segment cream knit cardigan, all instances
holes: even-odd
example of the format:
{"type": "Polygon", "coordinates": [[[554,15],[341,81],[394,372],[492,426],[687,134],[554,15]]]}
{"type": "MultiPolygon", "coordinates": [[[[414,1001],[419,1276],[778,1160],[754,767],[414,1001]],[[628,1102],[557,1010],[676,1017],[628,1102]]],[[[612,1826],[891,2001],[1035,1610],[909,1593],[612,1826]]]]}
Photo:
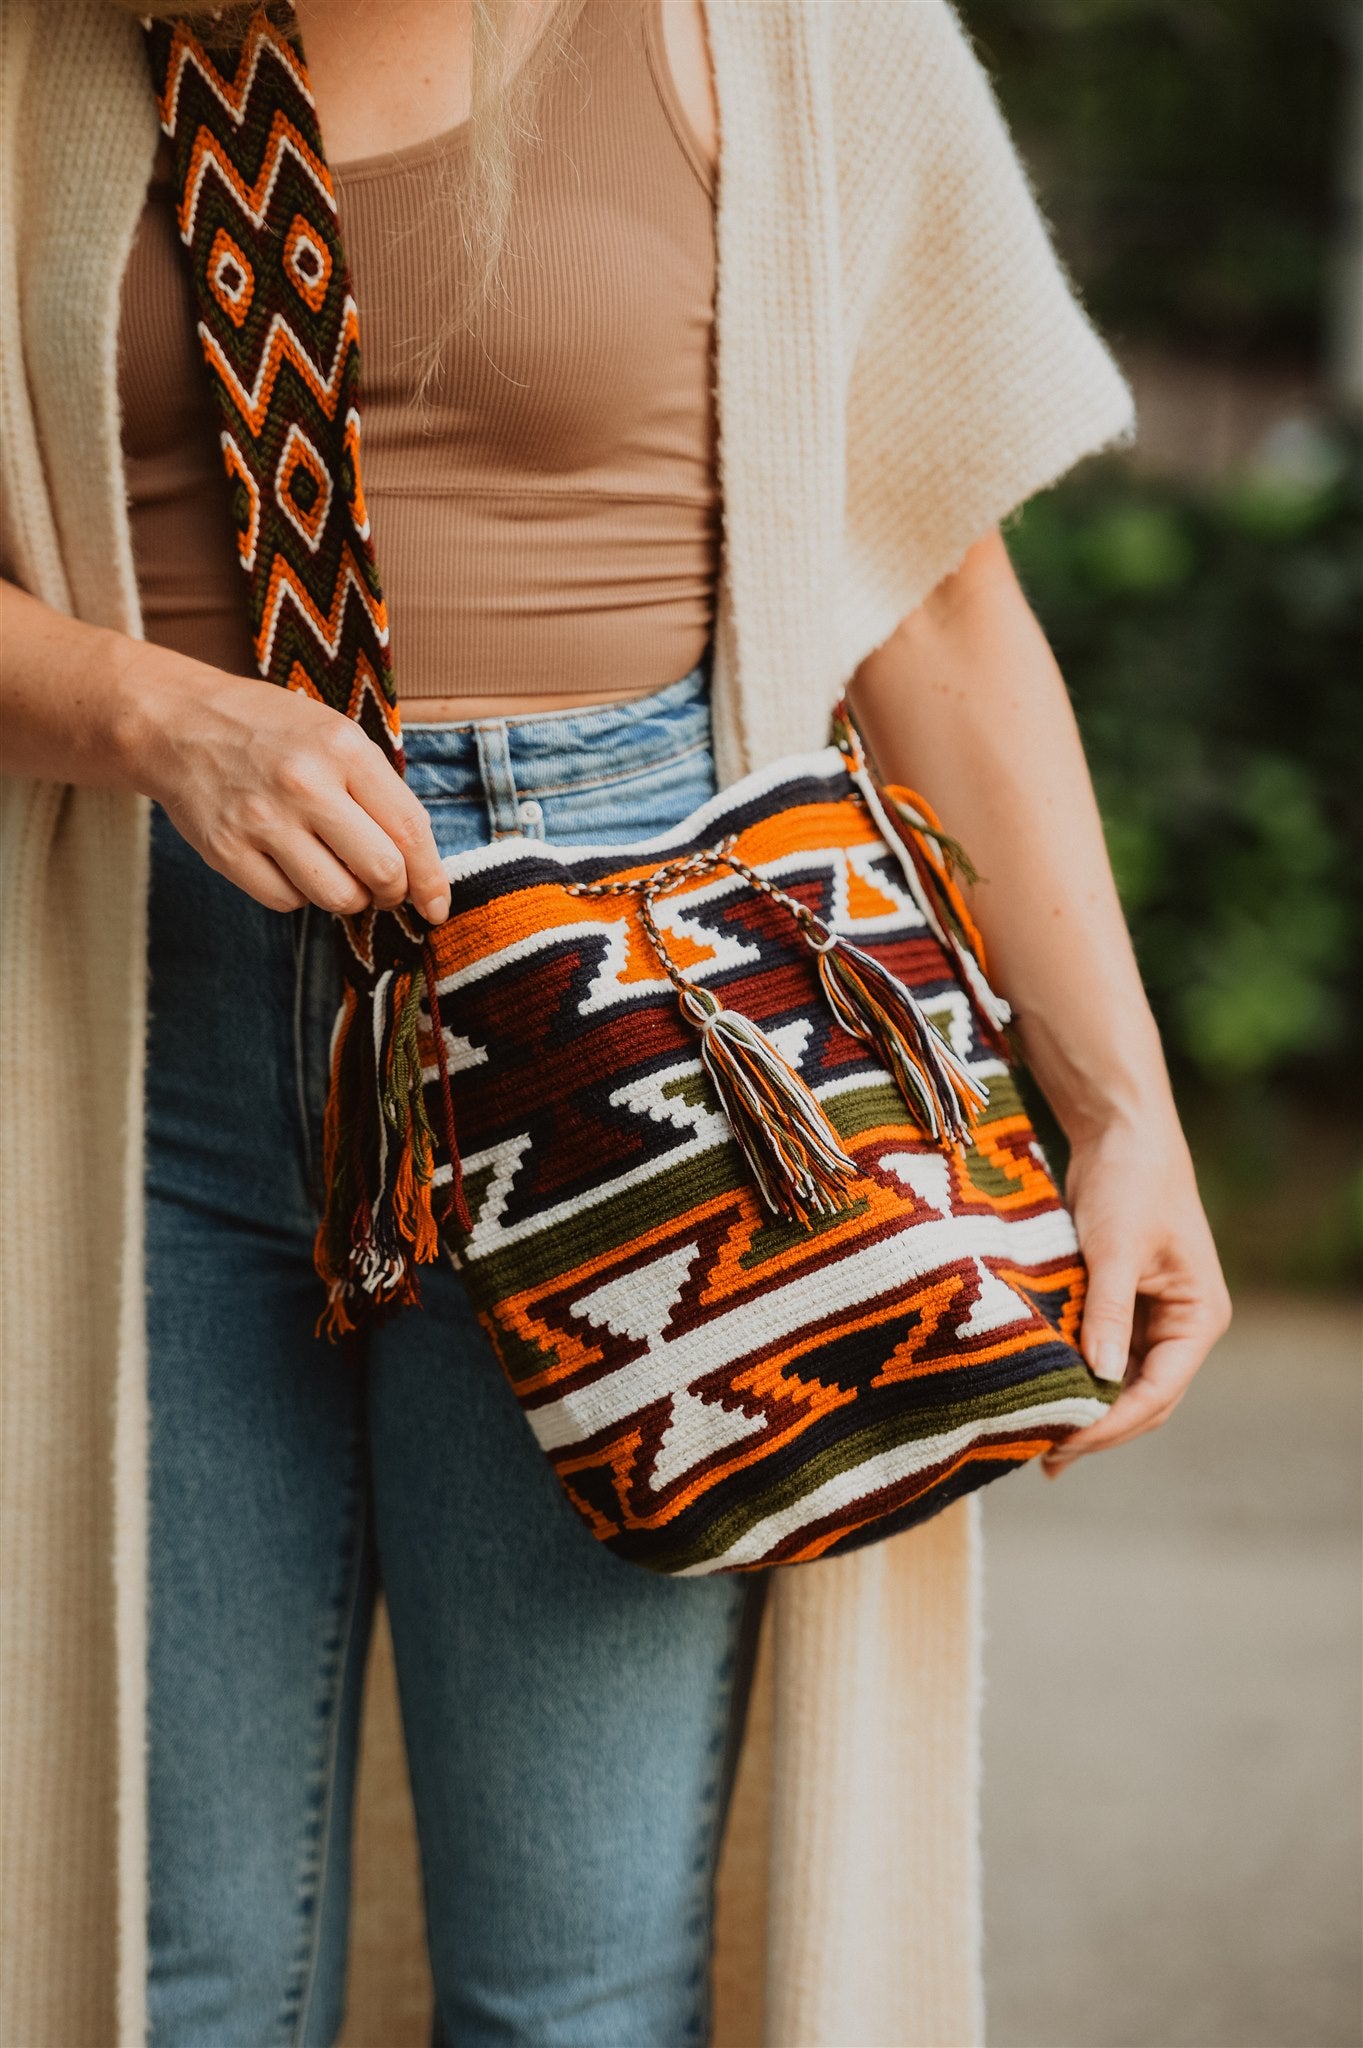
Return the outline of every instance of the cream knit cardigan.
{"type": "MultiPolygon", "coordinates": [[[[1062,276],[984,77],[945,0],[708,0],[722,143],[718,212],[717,388],[725,536],[713,700],[721,778],[821,741],[838,687],[989,526],[1088,452],[1130,433],[1130,394],[1062,276]]],[[[144,2038],[145,1382],[140,1141],[148,804],[122,793],[14,780],[5,784],[0,1046],[3,1079],[4,1489],[0,1542],[5,1614],[0,2036],[9,2048],[129,2048],[144,2038]]],[[[731,1895],[720,1943],[752,1942],[772,2048],[969,2048],[983,2039],[977,1852],[978,1514],[967,1499],[925,1526],[850,1557],[780,1571],[770,1612],[774,1728],[769,1841],[744,1858],[765,1872],[765,1934],[731,1895]]],[[[114,350],[119,286],[155,142],[154,117],[137,22],[106,0],[3,0],[0,569],[57,608],[136,635],[139,619],[120,462],[114,350]]]]}

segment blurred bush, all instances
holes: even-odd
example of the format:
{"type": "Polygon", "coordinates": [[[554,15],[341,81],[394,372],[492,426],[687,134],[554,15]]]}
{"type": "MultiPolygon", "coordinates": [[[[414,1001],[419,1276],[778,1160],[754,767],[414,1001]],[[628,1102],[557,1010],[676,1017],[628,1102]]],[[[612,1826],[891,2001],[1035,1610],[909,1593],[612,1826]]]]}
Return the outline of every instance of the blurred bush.
{"type": "Polygon", "coordinates": [[[1127,340],[1148,340],[1213,351],[1224,359],[1319,359],[1332,239],[1339,221],[1340,152],[1351,66],[1343,0],[1072,0],[959,0],[962,13],[1020,139],[1064,251],[1101,326],[1127,340]]]}
{"type": "MultiPolygon", "coordinates": [[[[1119,458],[1091,461],[1027,507],[1008,535],[1018,569],[1069,679],[1103,811],[1112,857],[1228,1271],[1239,1281],[1333,1283],[1363,1274],[1363,1180],[1357,1160],[1363,1051],[1363,424],[1331,423],[1321,396],[1321,420],[1283,420],[1245,466],[1208,484],[1153,474],[1119,458]]],[[[1338,333],[1339,256],[1349,231],[1345,131],[1359,56],[1355,0],[956,0],[994,83],[1068,267],[1118,355],[1139,343],[1149,363],[1195,363],[1229,393],[1238,377],[1284,372],[1325,387],[1324,364],[1338,333]]]]}
{"type": "Polygon", "coordinates": [[[1348,1137],[1363,1047],[1363,430],[1301,423],[1278,429],[1253,463],[1211,485],[1137,475],[1120,460],[1093,461],[1027,506],[1008,532],[1014,562],[1072,688],[1132,934],[1232,1260],[1266,1279],[1337,1280],[1357,1266],[1359,1237],[1348,1137]]]}

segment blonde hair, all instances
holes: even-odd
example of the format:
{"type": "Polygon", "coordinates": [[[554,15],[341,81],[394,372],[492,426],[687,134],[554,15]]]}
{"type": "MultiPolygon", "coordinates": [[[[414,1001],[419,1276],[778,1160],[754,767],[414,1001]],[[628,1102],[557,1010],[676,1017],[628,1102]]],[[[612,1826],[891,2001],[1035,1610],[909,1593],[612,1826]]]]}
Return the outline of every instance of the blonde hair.
{"type": "MultiPolygon", "coordinates": [[[[436,199],[444,231],[433,242],[448,251],[446,286],[454,305],[453,324],[470,324],[493,295],[505,289],[501,266],[506,252],[517,164],[524,151],[540,143],[535,109],[546,74],[567,56],[572,29],[585,0],[472,0],[471,95],[467,160],[441,158],[436,199]],[[460,246],[468,260],[461,283],[454,283],[460,246]]],[[[212,6],[201,0],[117,0],[138,15],[201,17],[203,38],[208,48],[230,46],[251,14],[263,3],[273,18],[287,22],[289,11],[276,0],[233,0],[233,4],[212,6]]],[[[414,353],[414,401],[420,409],[441,366],[448,329],[414,353]]],[[[412,223],[411,232],[433,224],[431,215],[412,223]]]]}
{"type": "Polygon", "coordinates": [[[539,143],[534,111],[545,73],[566,54],[571,31],[585,0],[528,0],[539,16],[528,39],[518,27],[526,18],[527,0],[472,0],[472,49],[471,158],[474,168],[468,218],[472,232],[485,261],[478,278],[479,297],[489,293],[507,230],[516,158],[521,148],[539,143]],[[526,51],[518,54],[517,41],[527,41],[526,51]]]}

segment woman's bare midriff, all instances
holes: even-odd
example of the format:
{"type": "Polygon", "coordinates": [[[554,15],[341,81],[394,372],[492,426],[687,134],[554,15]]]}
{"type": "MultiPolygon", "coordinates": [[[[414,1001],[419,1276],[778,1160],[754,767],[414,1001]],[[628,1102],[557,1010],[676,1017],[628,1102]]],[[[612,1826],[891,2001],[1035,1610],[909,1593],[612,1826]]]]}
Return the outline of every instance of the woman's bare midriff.
{"type": "Polygon", "coordinates": [[[476,720],[595,708],[621,702],[648,693],[632,689],[613,693],[605,693],[585,699],[579,694],[562,695],[552,694],[521,695],[490,698],[482,697],[413,698],[399,704],[403,723],[464,723],[476,720]]]}

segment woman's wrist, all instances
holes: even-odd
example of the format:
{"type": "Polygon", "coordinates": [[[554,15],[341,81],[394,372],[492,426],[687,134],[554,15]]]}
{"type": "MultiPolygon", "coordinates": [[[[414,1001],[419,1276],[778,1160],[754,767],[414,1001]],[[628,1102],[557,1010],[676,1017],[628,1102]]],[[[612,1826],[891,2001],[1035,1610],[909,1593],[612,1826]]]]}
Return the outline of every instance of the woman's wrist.
{"type": "Polygon", "coordinates": [[[200,732],[216,698],[235,685],[248,686],[257,679],[230,677],[214,667],[150,643],[114,634],[102,694],[106,710],[106,742],[119,784],[164,801],[166,773],[177,753],[177,731],[187,717],[200,732]]]}
{"type": "Polygon", "coordinates": [[[182,697],[193,688],[192,663],[182,662],[158,646],[111,632],[107,651],[103,653],[101,701],[105,730],[101,736],[119,785],[155,796],[153,764],[164,737],[164,724],[175,702],[168,691],[176,687],[182,697]],[[166,672],[172,666],[176,671],[173,682],[166,672]]]}
{"type": "Polygon", "coordinates": [[[7,774],[95,787],[114,787],[154,794],[152,763],[165,757],[165,737],[179,715],[201,703],[210,687],[228,681],[216,669],[126,633],[69,617],[13,584],[0,579],[0,714],[4,745],[0,763],[7,774]]]}
{"type": "MultiPolygon", "coordinates": [[[[1014,1016],[1014,1034],[1028,1068],[1046,1098],[1071,1147],[1080,1147],[1124,1130],[1150,1141],[1161,1131],[1182,1135],[1157,1027],[1141,990],[1117,1022],[1087,1045],[1051,1026],[1041,1014],[1024,1010],[1014,1016]]],[[[1091,1031],[1097,1019],[1087,1019],[1091,1031]]]]}

